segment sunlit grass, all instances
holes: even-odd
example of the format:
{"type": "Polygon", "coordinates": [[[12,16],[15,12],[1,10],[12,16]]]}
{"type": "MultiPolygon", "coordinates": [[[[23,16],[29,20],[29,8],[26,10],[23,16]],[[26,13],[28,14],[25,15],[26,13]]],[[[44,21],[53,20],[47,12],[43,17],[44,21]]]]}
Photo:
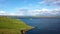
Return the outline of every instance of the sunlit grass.
{"type": "Polygon", "coordinates": [[[14,18],[6,17],[0,17],[0,34],[21,34],[21,32],[20,32],[23,28],[26,29],[31,29],[31,27],[26,24],[22,21],[14,18]]]}

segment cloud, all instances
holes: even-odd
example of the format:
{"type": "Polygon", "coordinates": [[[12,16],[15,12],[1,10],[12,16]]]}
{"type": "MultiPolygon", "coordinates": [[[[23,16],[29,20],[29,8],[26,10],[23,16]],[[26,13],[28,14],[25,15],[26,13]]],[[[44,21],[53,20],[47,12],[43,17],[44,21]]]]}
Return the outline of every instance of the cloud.
{"type": "Polygon", "coordinates": [[[8,14],[4,11],[0,11],[0,15],[5,15],[8,14]]]}
{"type": "Polygon", "coordinates": [[[21,13],[26,16],[57,16],[55,15],[60,14],[60,8],[53,9],[49,9],[43,8],[44,9],[36,10],[30,10],[30,11],[27,9],[20,9],[20,12],[18,13],[21,13]]]}
{"type": "Polygon", "coordinates": [[[0,15],[16,15],[13,13],[9,13],[5,11],[0,11],[0,15]]]}
{"type": "Polygon", "coordinates": [[[5,13],[5,11],[0,11],[0,15],[1,14],[5,13]]]}
{"type": "Polygon", "coordinates": [[[22,9],[18,9],[20,10],[15,13],[9,13],[5,11],[0,11],[0,15],[5,15],[18,16],[60,16],[60,8],[52,9],[48,9],[44,8],[39,10],[34,10],[22,9]]]}
{"type": "Polygon", "coordinates": [[[38,13],[34,10],[32,10],[21,8],[23,9],[19,9],[18,13],[21,14],[23,14],[23,16],[37,16],[35,15],[40,14],[38,13]]]}
{"type": "Polygon", "coordinates": [[[0,11],[0,15],[1,15],[5,16],[3,15],[10,16],[10,15],[13,16],[23,16],[25,14],[21,13],[11,13],[4,11],[0,11]]]}
{"type": "Polygon", "coordinates": [[[60,6],[60,0],[42,0],[44,1],[38,3],[43,4],[45,4],[49,6],[60,6]]]}
{"type": "Polygon", "coordinates": [[[50,9],[44,9],[44,8],[40,10],[36,10],[33,12],[31,12],[31,15],[38,16],[60,16],[59,13],[60,15],[60,9],[52,9],[54,10],[50,9]]]}

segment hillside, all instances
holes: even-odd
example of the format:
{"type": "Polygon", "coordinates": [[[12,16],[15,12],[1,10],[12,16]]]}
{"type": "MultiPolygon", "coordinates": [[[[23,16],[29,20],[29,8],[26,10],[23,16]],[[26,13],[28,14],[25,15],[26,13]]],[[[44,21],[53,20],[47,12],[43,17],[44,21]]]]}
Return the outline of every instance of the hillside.
{"type": "Polygon", "coordinates": [[[21,34],[20,30],[21,31],[23,29],[31,29],[31,26],[29,26],[22,21],[14,18],[6,17],[1,16],[0,19],[0,34],[21,34]]]}

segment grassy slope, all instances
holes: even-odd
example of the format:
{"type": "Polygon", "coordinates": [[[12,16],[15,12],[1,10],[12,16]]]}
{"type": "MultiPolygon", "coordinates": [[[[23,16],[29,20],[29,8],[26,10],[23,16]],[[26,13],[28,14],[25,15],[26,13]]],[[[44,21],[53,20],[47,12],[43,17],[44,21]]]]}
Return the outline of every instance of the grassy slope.
{"type": "Polygon", "coordinates": [[[0,34],[21,34],[20,30],[25,29],[27,29],[32,28],[26,24],[22,21],[17,19],[6,17],[0,17],[0,34]]]}

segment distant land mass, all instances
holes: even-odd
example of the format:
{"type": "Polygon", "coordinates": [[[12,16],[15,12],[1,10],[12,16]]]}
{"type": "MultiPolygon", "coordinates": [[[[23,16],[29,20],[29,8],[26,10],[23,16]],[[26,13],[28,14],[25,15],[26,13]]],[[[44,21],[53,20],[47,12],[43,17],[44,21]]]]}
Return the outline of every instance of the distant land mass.
{"type": "Polygon", "coordinates": [[[60,18],[60,16],[18,16],[6,15],[0,15],[1,16],[12,17],[16,18],[14,17],[18,18],[22,18],[20,17],[25,18],[29,18],[27,17],[36,18],[60,18]]]}

